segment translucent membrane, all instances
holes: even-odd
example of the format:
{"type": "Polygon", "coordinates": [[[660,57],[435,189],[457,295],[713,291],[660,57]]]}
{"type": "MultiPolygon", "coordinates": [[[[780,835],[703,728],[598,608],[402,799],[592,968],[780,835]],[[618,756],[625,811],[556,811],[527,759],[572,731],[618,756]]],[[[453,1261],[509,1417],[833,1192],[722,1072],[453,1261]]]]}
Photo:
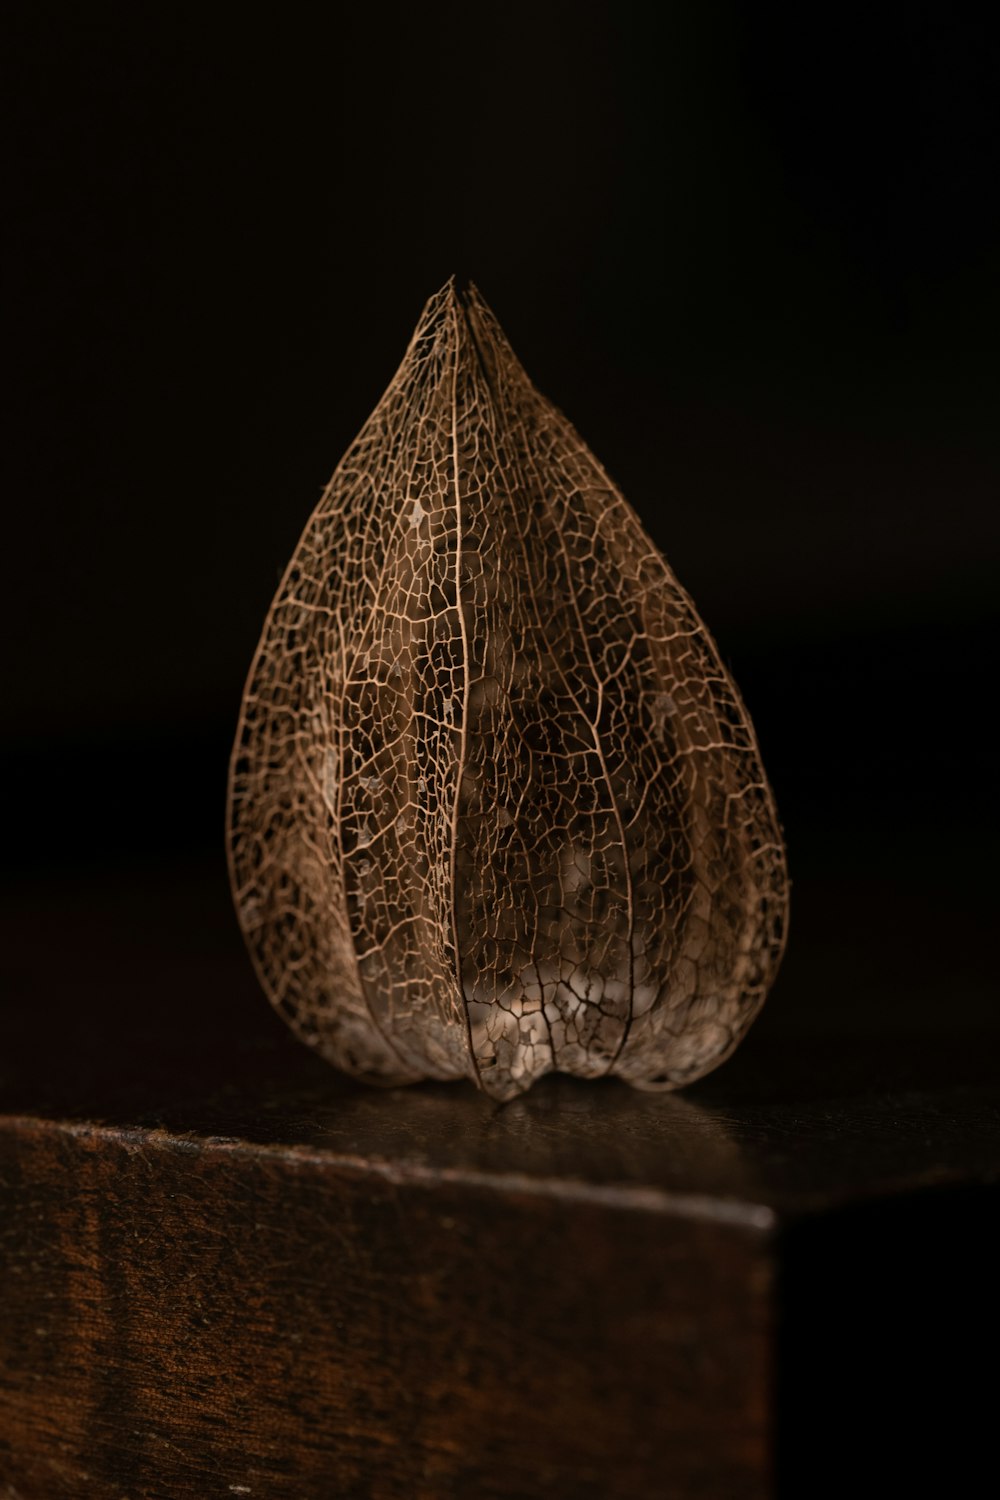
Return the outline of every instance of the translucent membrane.
{"type": "Polygon", "coordinates": [[[732,1050],[759,1009],[782,956],[788,887],[782,836],[750,721],[704,625],[639,520],[568,422],[533,387],[481,297],[448,285],[428,302],[397,375],[340,465],[306,528],[270,610],[248,680],[230,772],[230,867],[239,918],[265,991],[301,1037],[339,1067],[371,1081],[467,1078],[504,1100],[553,1069],[591,1078],[612,1073],[641,1088],[674,1088],[708,1071],[732,1050]]]}

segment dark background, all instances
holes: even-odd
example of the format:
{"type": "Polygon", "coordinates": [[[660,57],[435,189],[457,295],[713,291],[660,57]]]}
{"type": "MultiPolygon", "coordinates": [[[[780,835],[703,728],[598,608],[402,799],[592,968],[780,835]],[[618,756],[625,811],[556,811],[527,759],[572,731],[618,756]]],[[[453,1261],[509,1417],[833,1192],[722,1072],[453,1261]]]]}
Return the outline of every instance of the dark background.
{"type": "Polygon", "coordinates": [[[225,766],[246,670],[275,585],[326,479],[394,371],[425,298],[454,271],[477,280],[538,386],[567,412],[635,505],[713,631],[753,714],[786,827],[794,885],[792,943],[777,1010],[795,1017],[847,1011],[853,1026],[921,1024],[920,1015],[981,1019],[994,983],[990,959],[993,651],[998,543],[997,343],[1000,332],[1000,57],[982,22],[956,7],[609,3],[312,7],[21,6],[5,40],[8,356],[13,422],[5,448],[6,682],[1,698],[6,866],[17,881],[119,868],[156,890],[157,871],[202,860],[222,872],[225,766]]]}

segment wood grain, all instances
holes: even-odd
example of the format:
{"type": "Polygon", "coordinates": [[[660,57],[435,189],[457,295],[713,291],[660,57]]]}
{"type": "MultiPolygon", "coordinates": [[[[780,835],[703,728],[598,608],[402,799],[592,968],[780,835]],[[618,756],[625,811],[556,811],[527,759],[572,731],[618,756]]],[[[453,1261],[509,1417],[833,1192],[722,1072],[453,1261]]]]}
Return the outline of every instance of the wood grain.
{"type": "Polygon", "coordinates": [[[6,1191],[20,1200],[16,1235],[5,1242],[4,1285],[18,1289],[6,1321],[2,1386],[4,1463],[27,1495],[399,1495],[661,1495],[665,1460],[679,1492],[760,1495],[767,1447],[768,1261],[760,1232],[528,1191],[492,1191],[445,1179],[432,1186],[326,1162],[321,1156],[158,1137],[149,1132],[27,1127],[4,1134],[6,1191]],[[722,1406],[731,1429],[723,1458],[713,1448],[714,1413],[722,1406]]]}

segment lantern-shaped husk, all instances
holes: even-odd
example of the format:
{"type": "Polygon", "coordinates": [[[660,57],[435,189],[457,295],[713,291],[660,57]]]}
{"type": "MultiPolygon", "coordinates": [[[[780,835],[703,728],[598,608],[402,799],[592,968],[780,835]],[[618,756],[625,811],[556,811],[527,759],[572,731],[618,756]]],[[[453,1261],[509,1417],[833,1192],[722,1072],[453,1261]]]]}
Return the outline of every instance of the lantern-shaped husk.
{"type": "Polygon", "coordinates": [[[238,915],[264,990],[301,1037],[339,1067],[373,1082],[471,1078],[495,1098],[511,1098],[548,1071],[617,1076],[640,1088],[674,1087],[702,1075],[730,1053],[761,1006],[783,951],[787,904],[785,857],[776,811],[747,713],[698,614],[632,510],[568,422],[534,389],[480,295],[448,285],[428,302],[397,375],[336,471],[296,550],[267,618],[245,692],[230,778],[230,863],[238,915]]]}

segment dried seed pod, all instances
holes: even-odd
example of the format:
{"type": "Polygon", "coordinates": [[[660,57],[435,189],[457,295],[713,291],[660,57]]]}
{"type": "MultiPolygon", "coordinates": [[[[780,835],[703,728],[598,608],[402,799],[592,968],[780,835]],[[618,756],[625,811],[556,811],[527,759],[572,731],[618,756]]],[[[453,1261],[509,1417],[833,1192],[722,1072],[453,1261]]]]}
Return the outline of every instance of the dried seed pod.
{"type": "Polygon", "coordinates": [[[448,285],[428,302],[397,375],[335,473],[296,550],[267,619],[245,692],[230,778],[230,860],[237,911],[263,987],[297,1032],[337,1066],[375,1082],[471,1077],[495,1098],[510,1098],[552,1069],[590,1077],[613,1073],[638,1087],[674,1087],[705,1073],[732,1050],[761,1005],[782,954],[788,897],[782,836],[750,723],[710,636],[638,519],[567,421],[532,386],[480,296],[448,285]]]}

